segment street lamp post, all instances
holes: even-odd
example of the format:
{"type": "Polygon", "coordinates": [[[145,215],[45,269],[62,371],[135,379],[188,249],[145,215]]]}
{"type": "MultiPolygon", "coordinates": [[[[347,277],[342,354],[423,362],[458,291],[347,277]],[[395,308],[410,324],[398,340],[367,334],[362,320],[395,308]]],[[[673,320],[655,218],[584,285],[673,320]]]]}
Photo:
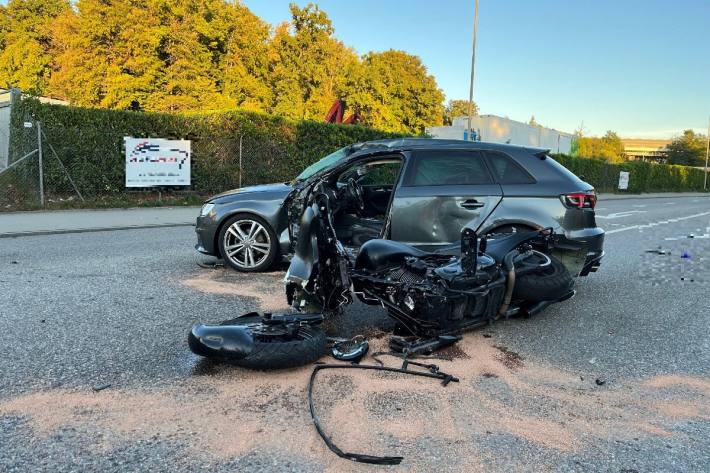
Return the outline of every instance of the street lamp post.
{"type": "Polygon", "coordinates": [[[708,125],[708,129],[706,149],[706,156],[704,178],[704,185],[703,190],[707,190],[708,167],[708,159],[710,156],[710,118],[709,116],[708,125]]]}
{"type": "Polygon", "coordinates": [[[470,86],[469,100],[468,117],[468,132],[467,139],[472,140],[472,127],[473,105],[474,78],[475,72],[476,38],[477,40],[478,11],[479,1],[475,0],[474,22],[473,29],[472,56],[470,86]]]}

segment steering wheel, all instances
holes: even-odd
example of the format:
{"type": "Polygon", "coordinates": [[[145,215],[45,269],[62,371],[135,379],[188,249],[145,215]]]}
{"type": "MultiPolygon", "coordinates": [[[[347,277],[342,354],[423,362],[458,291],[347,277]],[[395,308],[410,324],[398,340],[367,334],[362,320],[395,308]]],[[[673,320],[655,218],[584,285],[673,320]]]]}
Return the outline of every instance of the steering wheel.
{"type": "Polygon", "coordinates": [[[363,210],[365,206],[364,201],[364,195],[363,190],[361,186],[354,178],[349,178],[347,185],[347,190],[351,197],[354,201],[356,205],[358,210],[363,210]]]}

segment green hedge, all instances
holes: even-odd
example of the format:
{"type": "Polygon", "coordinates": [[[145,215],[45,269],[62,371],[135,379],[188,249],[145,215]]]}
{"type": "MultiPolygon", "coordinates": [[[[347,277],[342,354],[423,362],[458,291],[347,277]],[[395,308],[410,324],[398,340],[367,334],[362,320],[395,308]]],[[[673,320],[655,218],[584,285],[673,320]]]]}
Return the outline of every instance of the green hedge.
{"type": "MultiPolygon", "coordinates": [[[[125,189],[124,136],[184,139],[192,140],[192,182],[191,191],[199,195],[209,195],[242,185],[289,180],[314,161],[339,148],[352,143],[382,138],[402,136],[360,126],[332,125],[311,121],[295,121],[259,113],[235,111],[193,114],[166,114],[93,109],[43,104],[33,99],[24,99],[13,108],[11,136],[11,160],[15,160],[36,147],[36,128],[23,128],[23,121],[40,121],[47,138],[44,143],[45,190],[51,204],[62,207],[73,194],[69,180],[50,149],[50,145],[61,159],[75,183],[91,205],[102,205],[100,201],[115,202],[123,198],[136,200],[136,194],[125,189]],[[240,142],[243,154],[243,166],[240,173],[239,160],[240,142]]],[[[605,161],[560,155],[555,158],[576,174],[582,176],[601,192],[616,192],[619,171],[631,171],[629,192],[702,191],[703,172],[693,168],[633,162],[612,165],[605,161]]],[[[36,208],[38,190],[36,183],[37,169],[30,162],[0,176],[0,209],[36,208]]]]}
{"type": "Polygon", "coordinates": [[[48,195],[70,195],[71,187],[57,160],[53,158],[49,146],[53,147],[82,193],[87,197],[124,194],[125,171],[124,136],[192,140],[192,191],[206,195],[239,186],[239,146],[243,151],[242,185],[290,180],[308,165],[339,148],[356,142],[402,136],[360,126],[334,125],[311,121],[296,121],[254,112],[234,111],[193,114],[167,114],[93,109],[43,104],[33,99],[24,99],[13,110],[12,122],[11,155],[15,160],[36,144],[36,130],[23,128],[23,121],[40,121],[47,138],[44,143],[46,188],[48,195]]]}
{"type": "Polygon", "coordinates": [[[624,171],[630,172],[628,193],[661,192],[703,192],[704,172],[700,169],[684,166],[655,164],[637,161],[631,161],[619,164],[612,164],[602,159],[596,159],[573,157],[565,155],[555,155],[554,159],[574,173],[593,185],[598,192],[618,192],[618,186],[619,172],[624,171]]]}

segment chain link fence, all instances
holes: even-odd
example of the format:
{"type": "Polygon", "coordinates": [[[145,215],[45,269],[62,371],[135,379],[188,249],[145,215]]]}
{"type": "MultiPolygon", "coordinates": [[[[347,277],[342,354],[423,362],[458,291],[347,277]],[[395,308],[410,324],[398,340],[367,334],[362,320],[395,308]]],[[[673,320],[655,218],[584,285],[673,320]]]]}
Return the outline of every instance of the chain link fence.
{"type": "Polygon", "coordinates": [[[0,170],[0,211],[9,211],[56,208],[146,205],[182,203],[198,203],[205,197],[234,188],[262,183],[292,180],[294,167],[287,146],[278,141],[248,136],[220,137],[198,136],[173,138],[191,140],[191,186],[134,189],[125,187],[125,162],[124,135],[110,128],[98,126],[92,129],[65,127],[46,128],[36,122],[27,122],[23,128],[14,128],[11,137],[9,167],[0,170]]]}

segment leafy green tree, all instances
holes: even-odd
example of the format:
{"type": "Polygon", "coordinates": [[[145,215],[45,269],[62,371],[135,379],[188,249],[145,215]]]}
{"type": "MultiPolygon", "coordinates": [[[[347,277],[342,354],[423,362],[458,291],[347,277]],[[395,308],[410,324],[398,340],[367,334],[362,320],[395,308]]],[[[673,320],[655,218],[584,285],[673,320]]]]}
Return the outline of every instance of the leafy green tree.
{"type": "Polygon", "coordinates": [[[668,160],[669,164],[674,164],[692,166],[704,166],[705,162],[706,149],[707,143],[705,135],[697,134],[692,130],[685,130],[682,135],[672,141],[668,148],[668,160]]]}
{"type": "Polygon", "coordinates": [[[271,30],[269,26],[240,3],[234,3],[231,21],[234,28],[230,34],[225,55],[222,60],[224,72],[223,76],[224,92],[227,97],[234,102],[237,107],[254,111],[263,111],[267,108],[272,99],[271,89],[269,85],[269,46],[271,30]]]}
{"type": "Polygon", "coordinates": [[[602,138],[590,137],[578,137],[576,141],[577,143],[576,152],[578,156],[589,158],[600,158],[612,163],[616,163],[625,161],[624,148],[622,141],[616,133],[612,131],[608,131],[602,138]]]}
{"type": "Polygon", "coordinates": [[[534,115],[532,115],[530,119],[528,124],[531,126],[536,127],[541,127],[541,126],[536,120],[534,115]]]}
{"type": "MultiPolygon", "coordinates": [[[[154,111],[193,111],[238,108],[272,113],[292,118],[322,120],[335,100],[344,100],[351,111],[359,110],[367,124],[400,133],[421,133],[426,126],[441,124],[444,115],[443,96],[435,81],[418,58],[401,51],[370,53],[361,58],[336,38],[332,23],[325,12],[312,3],[302,7],[291,4],[291,21],[273,29],[237,0],[10,0],[7,6],[0,6],[0,86],[10,84],[31,92],[48,94],[81,106],[154,111]]],[[[448,117],[468,113],[468,101],[450,101],[448,117]]]]}
{"type": "MultiPolygon", "coordinates": [[[[444,125],[451,125],[456,117],[469,116],[469,100],[458,99],[454,99],[448,101],[444,111],[444,125]]],[[[478,106],[473,102],[473,115],[478,115],[478,106]]]]}
{"type": "Polygon", "coordinates": [[[435,80],[429,73],[419,58],[402,51],[389,50],[381,53],[368,53],[363,60],[363,66],[355,70],[349,80],[347,96],[347,104],[362,111],[365,124],[387,131],[409,133],[422,133],[427,126],[440,125],[443,121],[444,108],[443,103],[444,97],[435,80]]]}
{"type": "Polygon", "coordinates": [[[115,0],[108,2],[101,0],[80,0],[76,3],[77,15],[56,26],[56,39],[59,44],[59,52],[55,60],[55,70],[48,85],[53,94],[67,99],[75,105],[114,108],[129,108],[142,109],[155,91],[160,76],[162,63],[155,53],[161,45],[161,25],[150,9],[151,0],[115,0]]]}
{"type": "Polygon", "coordinates": [[[271,86],[273,99],[267,110],[273,113],[294,118],[322,120],[333,102],[343,96],[342,91],[346,76],[345,72],[358,60],[356,54],[335,38],[332,23],[326,14],[312,3],[300,9],[296,4],[290,4],[292,19],[291,23],[278,25],[270,49],[271,86]]]}
{"type": "Polygon", "coordinates": [[[50,74],[54,49],[52,29],[55,20],[65,14],[71,14],[69,0],[10,0],[7,5],[0,10],[2,17],[0,21],[0,86],[4,87],[9,86],[18,87],[28,92],[40,94],[45,91],[47,79],[50,74]]]}

